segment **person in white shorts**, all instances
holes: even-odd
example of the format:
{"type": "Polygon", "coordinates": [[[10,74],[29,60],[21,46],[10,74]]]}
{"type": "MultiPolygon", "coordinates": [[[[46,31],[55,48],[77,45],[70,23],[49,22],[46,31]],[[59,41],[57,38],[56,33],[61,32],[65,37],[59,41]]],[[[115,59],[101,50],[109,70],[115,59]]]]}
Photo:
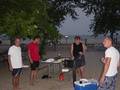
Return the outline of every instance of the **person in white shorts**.
{"type": "Polygon", "coordinates": [[[10,47],[8,53],[8,59],[10,70],[12,71],[12,75],[13,77],[12,78],[13,90],[19,90],[19,86],[20,76],[22,69],[22,56],[21,52],[20,41],[21,41],[19,37],[16,37],[15,40],[15,44],[10,47]]]}
{"type": "Polygon", "coordinates": [[[104,47],[108,49],[105,51],[105,56],[102,60],[104,67],[103,68],[103,72],[102,73],[99,81],[100,85],[98,89],[99,90],[115,90],[116,80],[117,75],[118,71],[119,63],[120,55],[118,50],[114,47],[113,47],[112,43],[112,39],[110,37],[106,37],[103,42],[104,47]]]}

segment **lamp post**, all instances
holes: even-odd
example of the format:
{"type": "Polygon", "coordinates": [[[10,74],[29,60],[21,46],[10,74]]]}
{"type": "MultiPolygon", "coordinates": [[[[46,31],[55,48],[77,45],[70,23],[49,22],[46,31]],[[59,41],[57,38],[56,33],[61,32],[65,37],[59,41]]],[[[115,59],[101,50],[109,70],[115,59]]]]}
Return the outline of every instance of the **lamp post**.
{"type": "Polygon", "coordinates": [[[66,43],[67,45],[68,43],[68,37],[70,37],[66,35],[65,37],[66,43]]]}
{"type": "Polygon", "coordinates": [[[67,47],[69,35],[68,37],[66,34],[65,38],[66,42],[65,45],[65,49],[66,47],[65,52],[66,52],[65,57],[67,57],[67,52],[68,48],[67,47]]]}

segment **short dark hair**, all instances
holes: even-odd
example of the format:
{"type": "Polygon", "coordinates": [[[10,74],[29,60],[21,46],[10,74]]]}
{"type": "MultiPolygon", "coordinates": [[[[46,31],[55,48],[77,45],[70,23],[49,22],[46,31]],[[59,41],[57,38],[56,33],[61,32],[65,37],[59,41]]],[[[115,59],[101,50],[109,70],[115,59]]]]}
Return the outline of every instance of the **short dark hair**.
{"type": "Polygon", "coordinates": [[[106,36],[105,39],[107,39],[111,41],[112,42],[113,42],[112,38],[110,36],[106,36]]]}
{"type": "Polygon", "coordinates": [[[22,39],[21,38],[20,36],[15,36],[14,40],[18,39],[22,39]]]}
{"type": "Polygon", "coordinates": [[[21,37],[19,36],[15,36],[12,40],[14,41],[10,44],[13,45],[15,45],[15,41],[18,39],[21,40],[21,37]]]}
{"type": "Polygon", "coordinates": [[[74,40],[75,39],[76,40],[80,40],[80,36],[75,36],[74,40]]]}
{"type": "Polygon", "coordinates": [[[33,40],[37,39],[41,39],[40,38],[39,34],[37,37],[36,35],[33,39],[33,40]]]}

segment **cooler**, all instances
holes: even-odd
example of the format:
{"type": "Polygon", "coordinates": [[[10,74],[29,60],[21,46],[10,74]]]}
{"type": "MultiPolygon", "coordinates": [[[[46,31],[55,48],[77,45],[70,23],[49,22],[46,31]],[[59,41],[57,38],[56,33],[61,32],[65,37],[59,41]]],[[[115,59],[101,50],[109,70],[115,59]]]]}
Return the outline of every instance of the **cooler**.
{"type": "Polygon", "coordinates": [[[97,90],[98,85],[97,82],[98,81],[92,80],[81,80],[81,84],[80,81],[77,81],[73,84],[75,84],[74,90],[97,90]]]}

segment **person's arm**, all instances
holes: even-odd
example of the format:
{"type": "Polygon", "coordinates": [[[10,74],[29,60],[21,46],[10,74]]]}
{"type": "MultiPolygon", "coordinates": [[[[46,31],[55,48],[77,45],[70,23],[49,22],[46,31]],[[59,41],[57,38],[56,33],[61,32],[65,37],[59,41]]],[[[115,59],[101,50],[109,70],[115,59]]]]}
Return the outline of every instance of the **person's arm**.
{"type": "Polygon", "coordinates": [[[11,62],[11,61],[10,57],[12,56],[8,55],[8,58],[9,68],[11,72],[13,69],[11,62]]]}
{"type": "Polygon", "coordinates": [[[106,62],[105,58],[103,57],[101,60],[101,61],[104,65],[106,62]]]}
{"type": "Polygon", "coordinates": [[[71,46],[71,57],[74,58],[73,51],[73,43],[71,46]]]}
{"type": "Polygon", "coordinates": [[[118,67],[118,71],[120,68],[120,59],[119,59],[117,67],[118,67]]]}
{"type": "Polygon", "coordinates": [[[87,46],[84,44],[82,44],[83,49],[83,53],[85,53],[87,49],[87,46]]]}
{"type": "Polygon", "coordinates": [[[22,66],[24,66],[23,61],[23,59],[21,47],[20,48],[21,56],[22,66]]]}
{"type": "Polygon", "coordinates": [[[30,53],[30,50],[28,48],[28,55],[30,63],[33,63],[30,53]]]}
{"type": "Polygon", "coordinates": [[[104,61],[105,61],[104,64],[104,66],[103,71],[101,75],[100,79],[99,83],[100,81],[100,85],[102,85],[104,82],[105,76],[108,71],[110,65],[111,59],[110,57],[106,57],[104,61]]]}
{"type": "Polygon", "coordinates": [[[13,69],[11,61],[11,56],[13,55],[13,51],[11,46],[8,51],[8,58],[9,68],[11,72],[13,69]]]}

